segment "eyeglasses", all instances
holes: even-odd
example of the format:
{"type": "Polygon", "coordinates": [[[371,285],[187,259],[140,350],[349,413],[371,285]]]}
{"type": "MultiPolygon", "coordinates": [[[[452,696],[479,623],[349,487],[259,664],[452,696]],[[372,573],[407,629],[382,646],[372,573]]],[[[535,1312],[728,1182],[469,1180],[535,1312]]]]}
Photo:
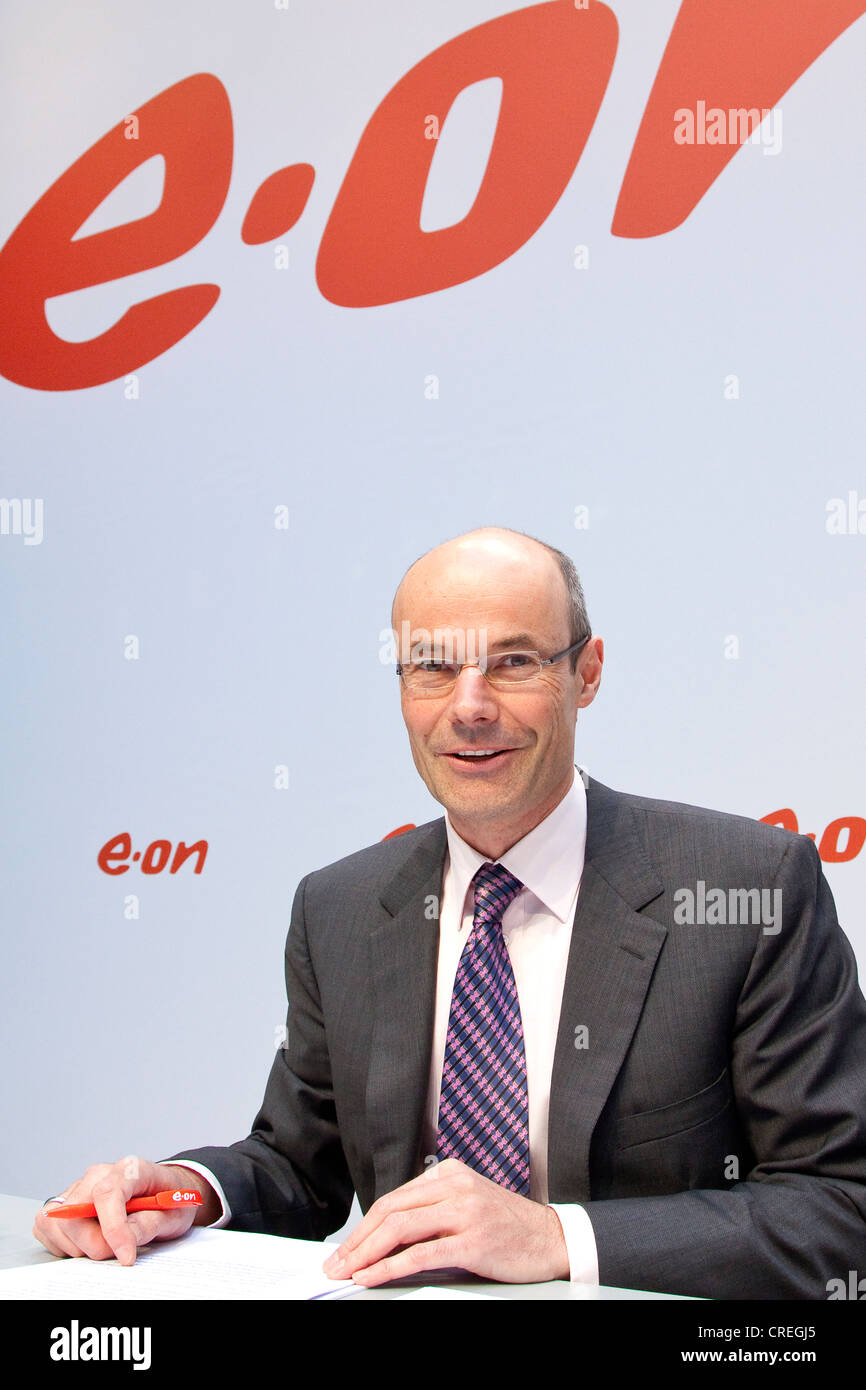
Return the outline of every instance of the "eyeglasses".
{"type": "Polygon", "coordinates": [[[429,658],[407,663],[397,664],[396,670],[408,695],[418,697],[442,695],[452,688],[464,666],[476,666],[491,685],[498,689],[512,689],[538,677],[544,667],[552,665],[572,653],[580,650],[591,638],[589,633],[586,637],[548,658],[542,658],[537,651],[508,651],[490,654],[478,661],[452,662],[429,658]]]}

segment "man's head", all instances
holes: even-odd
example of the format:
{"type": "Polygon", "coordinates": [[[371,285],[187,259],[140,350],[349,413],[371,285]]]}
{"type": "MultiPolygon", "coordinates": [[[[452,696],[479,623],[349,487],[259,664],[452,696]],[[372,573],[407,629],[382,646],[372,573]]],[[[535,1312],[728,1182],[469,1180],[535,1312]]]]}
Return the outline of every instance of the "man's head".
{"type": "MultiPolygon", "coordinates": [[[[416,697],[401,680],[401,702],[415,765],[434,797],[446,807],[457,832],[483,854],[495,859],[548,815],[566,793],[573,779],[574,733],[578,710],[592,702],[600,682],[603,651],[601,638],[592,638],[578,654],[545,667],[531,680],[503,689],[495,688],[475,665],[464,667],[449,691],[416,697]],[[482,750],[493,750],[494,757],[471,757],[482,750]]],[[[563,556],[537,540],[507,529],[488,527],[464,534],[431,550],[410,566],[395,595],[392,618],[401,663],[407,659],[400,640],[408,632],[413,645],[421,634],[452,633],[464,641],[466,660],[508,649],[537,651],[542,658],[553,656],[590,632],[577,575],[563,556]]]]}

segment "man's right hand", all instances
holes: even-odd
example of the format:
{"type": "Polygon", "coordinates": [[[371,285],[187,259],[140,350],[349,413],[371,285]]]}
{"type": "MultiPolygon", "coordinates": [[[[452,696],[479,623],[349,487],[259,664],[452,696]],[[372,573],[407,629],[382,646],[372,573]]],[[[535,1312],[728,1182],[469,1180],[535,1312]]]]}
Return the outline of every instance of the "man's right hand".
{"type": "Polygon", "coordinates": [[[136,1156],[128,1156],[115,1163],[92,1165],[80,1179],[58,1194],[67,1203],[93,1202],[97,1212],[97,1218],[47,1218],[51,1205],[47,1205],[37,1214],[32,1233],[52,1255],[77,1257],[84,1256],[98,1260],[117,1258],[122,1265],[133,1265],[138,1247],[154,1241],[183,1236],[193,1224],[206,1225],[218,1219],[221,1211],[219,1200],[210,1184],[196,1171],[168,1164],[157,1164],[136,1156]],[[166,1211],[146,1211],[127,1214],[125,1208],[128,1199],[177,1188],[198,1190],[203,1199],[203,1206],[166,1211]]]}

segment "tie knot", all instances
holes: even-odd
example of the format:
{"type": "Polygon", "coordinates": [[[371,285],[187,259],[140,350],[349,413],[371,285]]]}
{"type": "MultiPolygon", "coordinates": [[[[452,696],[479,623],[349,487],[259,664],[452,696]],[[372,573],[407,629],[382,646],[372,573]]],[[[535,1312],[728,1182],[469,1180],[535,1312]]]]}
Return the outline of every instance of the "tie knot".
{"type": "Polygon", "coordinates": [[[500,919],[506,908],[517,895],[524,885],[501,864],[485,863],[479,869],[473,879],[474,891],[475,917],[476,921],[486,921],[500,919]]]}

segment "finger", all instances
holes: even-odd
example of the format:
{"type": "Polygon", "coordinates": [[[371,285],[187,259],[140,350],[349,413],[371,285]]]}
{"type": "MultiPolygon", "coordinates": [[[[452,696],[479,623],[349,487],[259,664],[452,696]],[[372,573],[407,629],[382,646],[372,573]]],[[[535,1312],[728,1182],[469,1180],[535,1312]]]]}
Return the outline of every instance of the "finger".
{"type": "Polygon", "coordinates": [[[125,1179],[114,1173],[94,1184],[91,1196],[96,1212],[102,1240],[122,1265],[130,1265],[134,1263],[137,1246],[136,1234],[131,1225],[126,1210],[126,1202],[134,1193],[136,1183],[131,1179],[125,1179]]]}
{"type": "Polygon", "coordinates": [[[453,1195],[455,1182],[468,1170],[456,1160],[447,1160],[377,1200],[358,1224],[324,1265],[326,1271],[352,1251],[378,1228],[382,1221],[394,1212],[431,1206],[446,1200],[453,1195]]]}
{"type": "Polygon", "coordinates": [[[139,1248],[154,1241],[174,1239],[185,1234],[193,1224],[195,1212],[191,1207],[176,1211],[140,1212],[129,1217],[129,1223],[139,1248]]]}
{"type": "Polygon", "coordinates": [[[78,1218],[70,1219],[60,1218],[50,1222],[57,1234],[52,1233],[54,1239],[64,1243],[66,1253],[74,1257],[84,1256],[96,1260],[106,1260],[114,1257],[114,1251],[105,1241],[98,1221],[94,1218],[78,1218]]]}
{"type": "Polygon", "coordinates": [[[38,1214],[33,1225],[32,1234],[45,1248],[50,1254],[60,1257],[68,1257],[82,1253],[68,1239],[59,1228],[63,1224],[57,1221],[47,1222],[38,1214]]]}
{"type": "Polygon", "coordinates": [[[134,1264],[138,1248],[159,1240],[169,1240],[185,1234],[192,1224],[195,1213],[193,1208],[187,1208],[175,1211],[146,1211],[128,1215],[124,1209],[123,1222],[127,1238],[118,1248],[114,1244],[115,1228],[108,1232],[101,1224],[97,1233],[95,1220],[84,1223],[90,1228],[86,1236],[87,1245],[86,1252],[93,1258],[111,1258],[116,1256],[121,1264],[134,1264]]]}
{"type": "MultiPolygon", "coordinates": [[[[67,1220],[61,1218],[51,1220],[52,1232],[43,1234],[34,1229],[34,1233],[52,1254],[103,1260],[115,1259],[115,1250],[106,1238],[98,1220],[94,1218],[79,1218],[67,1220]]],[[[170,1239],[184,1234],[189,1227],[193,1213],[188,1210],[174,1212],[145,1212],[129,1217],[127,1222],[132,1242],[133,1258],[129,1263],[134,1263],[136,1249],[158,1239],[170,1239]]]]}
{"type": "MultiPolygon", "coordinates": [[[[51,1253],[73,1257],[85,1256],[96,1259],[114,1258],[115,1250],[105,1240],[98,1218],[55,1218],[47,1219],[47,1212],[58,1205],[71,1204],[82,1201],[92,1201],[98,1214],[99,1209],[93,1192],[99,1189],[107,1190],[122,1182],[124,1177],[135,1178],[137,1171],[128,1158],[115,1165],[99,1164],[90,1166],[83,1176],[68,1186],[62,1193],[46,1202],[34,1221],[33,1234],[51,1253]]],[[[136,1183],[132,1180],[128,1185],[131,1192],[136,1183]]],[[[122,1208],[125,1216],[125,1197],[122,1208]]]]}
{"type": "MultiPolygon", "coordinates": [[[[59,1196],[48,1200],[37,1214],[33,1226],[32,1233],[53,1256],[79,1257],[84,1253],[72,1236],[70,1230],[71,1223],[64,1219],[48,1219],[47,1213],[59,1205],[65,1205],[74,1198],[78,1184],[74,1184],[59,1196]]],[[[78,1222],[79,1226],[85,1223],[78,1222]]]]}
{"type": "Polygon", "coordinates": [[[440,1204],[436,1206],[392,1213],[359,1245],[344,1256],[340,1267],[332,1272],[335,1277],[346,1279],[352,1277],[354,1273],[374,1266],[382,1259],[405,1247],[456,1234],[456,1214],[449,1204],[440,1204]]]}
{"type": "Polygon", "coordinates": [[[461,1256],[461,1245],[456,1237],[446,1237],[416,1244],[360,1270],[352,1276],[354,1282],[363,1287],[373,1287],[426,1270],[465,1268],[465,1256],[461,1256]]]}

